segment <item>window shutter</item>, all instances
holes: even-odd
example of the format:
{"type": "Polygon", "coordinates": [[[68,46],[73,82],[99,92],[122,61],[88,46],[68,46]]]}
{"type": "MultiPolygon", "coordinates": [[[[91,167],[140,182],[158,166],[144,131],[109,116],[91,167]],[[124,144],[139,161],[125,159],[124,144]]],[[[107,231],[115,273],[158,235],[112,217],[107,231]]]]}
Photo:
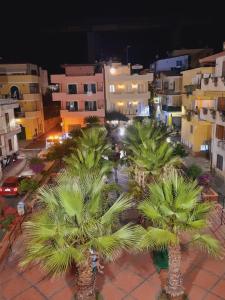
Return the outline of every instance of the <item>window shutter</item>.
{"type": "Polygon", "coordinates": [[[219,97],[218,99],[218,103],[217,107],[218,111],[225,111],[225,97],[219,97]]]}
{"type": "Polygon", "coordinates": [[[216,138],[220,140],[224,140],[225,138],[225,127],[220,125],[217,125],[216,128],[216,138]]]}

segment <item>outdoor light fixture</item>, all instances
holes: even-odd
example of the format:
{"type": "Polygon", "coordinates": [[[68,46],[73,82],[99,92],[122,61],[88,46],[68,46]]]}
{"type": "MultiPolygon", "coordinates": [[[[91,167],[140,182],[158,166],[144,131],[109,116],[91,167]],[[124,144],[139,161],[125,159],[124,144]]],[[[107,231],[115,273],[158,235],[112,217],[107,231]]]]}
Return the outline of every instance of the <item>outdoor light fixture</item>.
{"type": "Polygon", "coordinates": [[[138,88],[138,84],[132,84],[132,87],[133,89],[137,89],[138,88]]]}
{"type": "Polygon", "coordinates": [[[116,72],[116,69],[113,67],[110,68],[110,72],[113,76],[116,72]]]}
{"type": "Polygon", "coordinates": [[[119,132],[120,136],[124,136],[125,132],[125,128],[124,127],[120,127],[119,130],[119,132]]]}

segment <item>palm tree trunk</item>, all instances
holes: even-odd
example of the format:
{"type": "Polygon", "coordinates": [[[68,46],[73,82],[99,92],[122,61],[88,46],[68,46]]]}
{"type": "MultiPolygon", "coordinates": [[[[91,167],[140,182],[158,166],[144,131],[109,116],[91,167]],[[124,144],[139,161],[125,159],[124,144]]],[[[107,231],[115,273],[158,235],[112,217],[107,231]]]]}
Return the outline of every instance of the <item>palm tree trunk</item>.
{"type": "Polygon", "coordinates": [[[181,261],[181,252],[180,245],[175,245],[177,246],[169,246],[168,250],[169,262],[168,287],[167,285],[166,291],[171,298],[174,299],[182,299],[182,298],[184,294],[184,290],[183,286],[182,277],[180,269],[181,261]]]}
{"type": "Polygon", "coordinates": [[[95,294],[95,275],[93,272],[92,267],[91,258],[88,258],[85,264],[79,265],[77,268],[78,277],[76,283],[76,291],[77,291],[76,295],[76,299],[79,300],[94,300],[96,299],[95,294]]]}

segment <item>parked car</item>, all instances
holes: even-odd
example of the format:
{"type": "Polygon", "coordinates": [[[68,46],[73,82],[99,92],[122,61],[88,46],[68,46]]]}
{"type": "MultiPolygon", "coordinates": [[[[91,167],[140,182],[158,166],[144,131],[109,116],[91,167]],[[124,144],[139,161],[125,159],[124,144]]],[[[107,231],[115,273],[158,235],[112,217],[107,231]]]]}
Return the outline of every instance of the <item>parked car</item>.
{"type": "Polygon", "coordinates": [[[0,195],[7,196],[17,196],[19,191],[19,181],[18,177],[7,177],[3,182],[1,187],[0,188],[0,195]]]}
{"type": "Polygon", "coordinates": [[[5,196],[17,196],[19,193],[19,185],[20,183],[23,179],[32,178],[28,176],[21,176],[19,177],[9,177],[4,180],[0,188],[0,195],[5,196]]]}

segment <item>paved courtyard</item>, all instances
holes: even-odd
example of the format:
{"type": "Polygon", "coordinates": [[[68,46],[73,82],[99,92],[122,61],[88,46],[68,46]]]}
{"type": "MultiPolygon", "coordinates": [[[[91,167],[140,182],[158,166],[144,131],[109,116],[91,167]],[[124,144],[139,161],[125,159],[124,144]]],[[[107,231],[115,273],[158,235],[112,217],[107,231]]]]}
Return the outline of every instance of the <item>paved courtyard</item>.
{"type": "MultiPolygon", "coordinates": [[[[154,300],[159,293],[160,287],[160,281],[149,254],[144,252],[144,254],[132,255],[124,254],[116,263],[112,263],[105,265],[105,275],[98,275],[97,283],[98,289],[104,297],[104,300],[154,300]]],[[[0,266],[0,300],[45,300],[49,299],[54,300],[73,300],[75,279],[71,272],[61,278],[50,279],[39,269],[38,265],[22,271],[17,265],[17,259],[16,255],[12,253],[0,266]]],[[[182,270],[184,273],[184,284],[190,300],[198,300],[202,299],[207,300],[225,299],[225,260],[215,260],[199,253],[193,250],[190,250],[183,253],[182,270]]]]}

